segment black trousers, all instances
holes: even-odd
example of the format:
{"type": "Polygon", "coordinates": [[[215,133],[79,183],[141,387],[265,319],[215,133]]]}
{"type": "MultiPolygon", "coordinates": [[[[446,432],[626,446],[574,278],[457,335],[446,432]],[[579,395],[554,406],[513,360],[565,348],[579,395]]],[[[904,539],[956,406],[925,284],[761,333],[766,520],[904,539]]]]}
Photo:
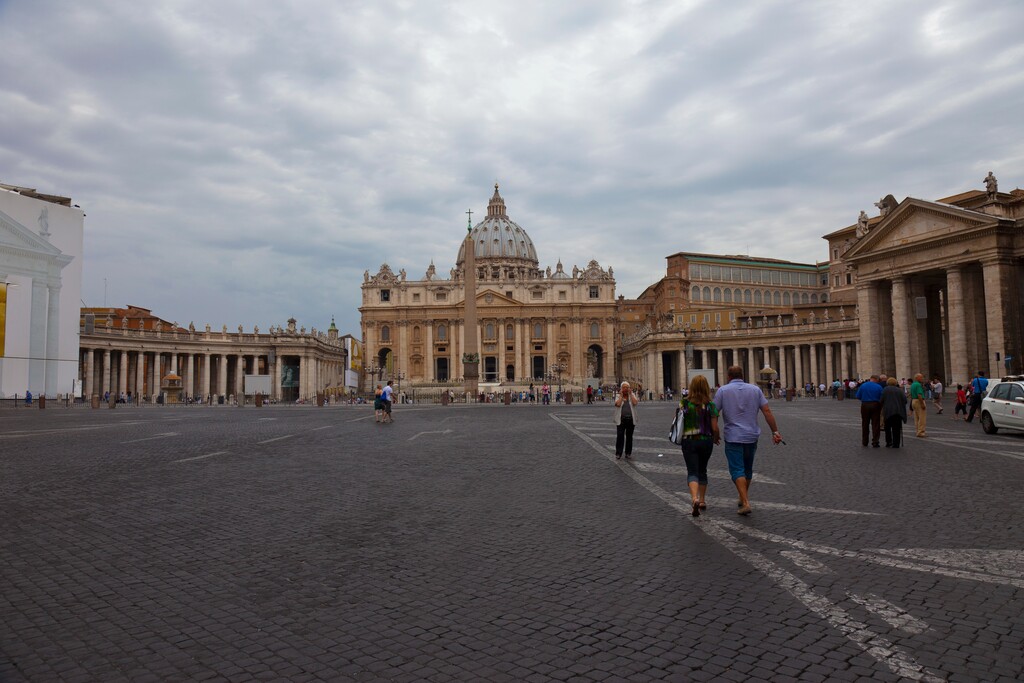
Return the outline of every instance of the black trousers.
{"type": "Polygon", "coordinates": [[[970,402],[969,400],[970,409],[966,419],[967,422],[972,422],[975,414],[982,404],[982,396],[976,393],[971,396],[970,402]]]}
{"type": "Polygon", "coordinates": [[[629,418],[622,416],[620,423],[616,427],[616,436],[615,455],[631,455],[632,447],[632,441],[635,425],[631,417],[629,418]]]}
{"type": "Polygon", "coordinates": [[[870,430],[871,443],[874,445],[879,445],[880,424],[881,416],[881,404],[875,400],[868,402],[862,402],[861,407],[862,431],[862,445],[866,447],[869,443],[869,426],[870,430]]]}
{"type": "Polygon", "coordinates": [[[886,418],[884,428],[886,445],[897,448],[902,445],[902,433],[903,419],[898,415],[893,415],[886,418]]]}

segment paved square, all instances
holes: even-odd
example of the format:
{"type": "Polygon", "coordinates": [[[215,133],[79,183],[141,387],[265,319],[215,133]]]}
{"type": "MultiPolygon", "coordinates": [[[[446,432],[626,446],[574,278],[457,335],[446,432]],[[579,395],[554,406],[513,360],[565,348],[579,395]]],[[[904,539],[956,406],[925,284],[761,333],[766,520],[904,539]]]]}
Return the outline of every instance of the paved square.
{"type": "Polygon", "coordinates": [[[1024,435],[984,436],[980,427],[929,414],[929,439],[914,439],[902,450],[861,448],[857,402],[803,401],[772,404],[788,445],[758,449],[750,518],[738,517],[721,447],[715,449],[707,515],[690,518],[682,457],[665,436],[673,405],[641,403],[633,463],[613,460],[611,406],[397,406],[394,425],[375,425],[370,408],[145,408],[109,410],[8,410],[0,413],[1,581],[0,681],[339,680],[582,680],[1020,680],[1024,673],[1024,515],[1017,500],[1024,477],[1024,435]]]}

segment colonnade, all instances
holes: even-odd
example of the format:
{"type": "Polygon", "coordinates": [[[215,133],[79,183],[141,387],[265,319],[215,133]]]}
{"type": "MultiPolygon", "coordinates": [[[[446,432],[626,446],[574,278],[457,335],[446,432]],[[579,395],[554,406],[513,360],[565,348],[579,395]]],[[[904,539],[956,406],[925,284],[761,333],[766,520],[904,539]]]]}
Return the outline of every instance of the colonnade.
{"type": "Polygon", "coordinates": [[[216,400],[220,397],[240,396],[245,392],[244,375],[271,375],[271,399],[308,398],[327,387],[340,384],[344,373],[344,362],[340,360],[325,360],[309,354],[279,355],[275,352],[265,353],[224,353],[148,350],[112,346],[92,347],[83,345],[80,352],[80,375],[85,396],[123,395],[155,402],[160,392],[163,378],[169,374],[181,376],[184,396],[200,401],[216,400]],[[284,365],[298,369],[296,381],[282,388],[284,365]],[[295,396],[284,396],[290,387],[295,396]]]}

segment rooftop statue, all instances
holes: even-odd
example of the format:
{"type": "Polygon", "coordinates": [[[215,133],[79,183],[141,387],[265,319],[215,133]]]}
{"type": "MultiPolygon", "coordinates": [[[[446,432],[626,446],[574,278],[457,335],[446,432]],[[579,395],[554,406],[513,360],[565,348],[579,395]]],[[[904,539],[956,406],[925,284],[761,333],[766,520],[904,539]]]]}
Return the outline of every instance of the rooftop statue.
{"type": "Polygon", "coordinates": [[[984,180],[987,193],[989,199],[996,199],[998,188],[997,180],[991,171],[990,171],[984,180]]]}

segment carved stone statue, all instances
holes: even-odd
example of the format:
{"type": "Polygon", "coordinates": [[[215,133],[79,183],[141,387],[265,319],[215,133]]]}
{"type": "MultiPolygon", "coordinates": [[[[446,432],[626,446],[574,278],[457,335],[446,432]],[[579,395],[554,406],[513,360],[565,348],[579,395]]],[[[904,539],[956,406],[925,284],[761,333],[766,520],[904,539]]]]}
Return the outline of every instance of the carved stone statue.
{"type": "Polygon", "coordinates": [[[243,327],[240,323],[240,325],[238,325],[238,333],[239,335],[243,334],[243,327]]]}
{"type": "Polygon", "coordinates": [[[205,331],[206,333],[210,333],[211,331],[211,327],[209,323],[208,322],[205,326],[205,331]]]}
{"type": "Polygon", "coordinates": [[[190,334],[194,334],[195,330],[194,321],[190,321],[189,328],[188,327],[190,334]]]}
{"type": "Polygon", "coordinates": [[[431,262],[425,274],[425,279],[429,280],[433,280],[436,274],[436,270],[435,265],[431,262]]]}
{"type": "Polygon", "coordinates": [[[610,265],[608,269],[608,274],[609,278],[613,278],[614,276],[613,269],[610,265]]]}
{"type": "Polygon", "coordinates": [[[991,199],[995,199],[997,195],[998,189],[997,180],[991,171],[990,171],[984,180],[988,198],[991,199]]]}
{"type": "Polygon", "coordinates": [[[254,335],[258,335],[259,333],[259,329],[258,325],[254,325],[253,333],[254,335]]]}
{"type": "Polygon", "coordinates": [[[128,327],[128,320],[127,316],[126,316],[122,318],[121,325],[122,329],[127,329],[128,327]]]}
{"type": "Polygon", "coordinates": [[[407,277],[406,269],[402,268],[404,269],[400,269],[399,273],[401,281],[405,281],[407,277]]]}
{"type": "Polygon", "coordinates": [[[841,306],[839,310],[839,314],[841,319],[845,320],[846,318],[845,310],[843,306],[841,306]]]}
{"type": "Polygon", "coordinates": [[[779,327],[783,325],[783,318],[781,314],[780,313],[777,317],[776,323],[779,327]]]}
{"type": "Polygon", "coordinates": [[[222,334],[226,335],[227,333],[227,328],[226,324],[222,324],[222,334]]]}
{"type": "Polygon", "coordinates": [[[573,279],[579,279],[579,271],[580,273],[578,266],[574,265],[573,270],[573,279]]]}
{"type": "Polygon", "coordinates": [[[767,327],[768,323],[767,317],[768,316],[764,315],[762,317],[762,327],[767,327]]]}
{"type": "Polygon", "coordinates": [[[824,312],[824,320],[827,322],[831,320],[830,316],[829,309],[826,308],[824,312]]]}
{"type": "Polygon", "coordinates": [[[552,270],[550,266],[549,265],[546,269],[546,277],[550,279],[552,275],[552,270]]]}
{"type": "Polygon", "coordinates": [[[814,311],[812,310],[809,315],[808,317],[808,321],[812,324],[816,322],[816,316],[814,311]]]}
{"type": "Polygon", "coordinates": [[[898,202],[891,194],[884,197],[874,204],[879,210],[881,216],[885,217],[898,206],[898,202]]]}
{"type": "Polygon", "coordinates": [[[50,237],[48,218],[48,208],[44,206],[41,210],[38,220],[40,231],[39,233],[42,238],[46,239],[50,237]]]}
{"type": "Polygon", "coordinates": [[[368,269],[364,271],[364,282],[369,282],[370,278],[369,272],[368,269]]]}
{"type": "Polygon", "coordinates": [[[737,321],[735,320],[733,320],[731,324],[732,329],[737,329],[737,321]]]}
{"type": "Polygon", "coordinates": [[[301,335],[305,335],[306,333],[306,329],[303,325],[300,329],[300,333],[301,335]]]}
{"type": "Polygon", "coordinates": [[[154,326],[155,331],[159,333],[162,332],[163,324],[161,320],[157,320],[154,326]]]}
{"type": "Polygon", "coordinates": [[[858,238],[864,237],[868,232],[868,226],[869,218],[865,211],[861,210],[857,222],[856,234],[858,238]]]}

